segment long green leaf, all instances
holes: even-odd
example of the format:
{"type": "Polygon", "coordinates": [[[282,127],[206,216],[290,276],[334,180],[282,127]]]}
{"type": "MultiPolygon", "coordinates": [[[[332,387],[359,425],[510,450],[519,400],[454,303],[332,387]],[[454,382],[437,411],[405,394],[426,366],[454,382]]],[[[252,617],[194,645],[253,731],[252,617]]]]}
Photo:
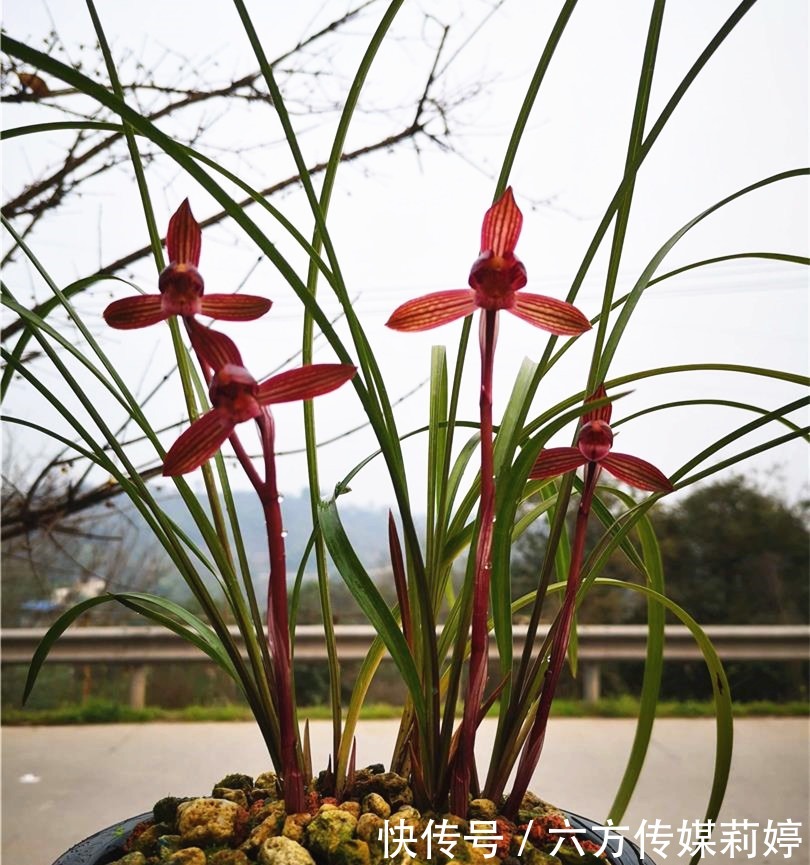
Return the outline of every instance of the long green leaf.
{"type": "Polygon", "coordinates": [[[409,691],[421,726],[426,723],[426,710],[423,687],[410,650],[396,621],[374,583],[364,569],[346,535],[337,510],[336,501],[332,500],[322,502],[319,514],[319,524],[331,556],[342,577],[362,610],[381,638],[398,668],[409,691]]]}
{"type": "Polygon", "coordinates": [[[194,615],[168,599],[146,593],[123,592],[106,594],[79,602],[61,615],[47,631],[38,645],[32,658],[23,693],[23,704],[28,700],[42,666],[56,641],[74,621],[91,608],[107,602],[116,601],[162,624],[196,646],[207,655],[233,678],[239,680],[235,670],[221,642],[211,628],[194,615]]]}
{"type": "MultiPolygon", "coordinates": [[[[665,619],[664,607],[647,597],[647,622],[648,628],[647,647],[636,729],[630,753],[626,767],[607,818],[616,824],[620,823],[637,784],[648,750],[657,709],[663,670],[665,619]]],[[[657,538],[648,517],[642,516],[635,525],[642,544],[643,564],[649,587],[660,595],[665,595],[663,564],[657,538]]],[[[613,491],[628,505],[634,505],[632,498],[619,491],[613,491]]]]}
{"type": "Polygon", "coordinates": [[[69,121],[60,121],[32,124],[18,127],[14,127],[0,131],[0,140],[8,140],[27,135],[45,132],[83,130],[124,132],[124,128],[121,124],[104,121],[88,121],[73,120],[69,121]]]}
{"type": "Polygon", "coordinates": [[[495,200],[503,193],[507,185],[518,149],[542,83],[563,33],[576,6],[577,0],[566,0],[551,31],[525,95],[509,140],[496,186],[495,200]]]}
{"type": "Polygon", "coordinates": [[[618,203],[601,311],[595,336],[587,390],[592,393],[602,381],[599,372],[608,322],[609,311],[612,305],[629,222],[648,107],[665,5],[664,0],[656,0],[652,9],[634,109],[625,161],[624,190],[618,203]]]}
{"type": "MultiPolygon", "coordinates": [[[[426,553],[425,557],[429,574],[434,580],[438,572],[445,527],[442,519],[440,525],[436,515],[442,514],[448,478],[443,474],[446,466],[448,393],[448,380],[446,354],[444,346],[433,346],[431,354],[431,368],[428,430],[427,477],[426,553]]],[[[434,583],[432,599],[433,603],[437,602],[436,587],[434,583]]]]}
{"type": "MultiPolygon", "coordinates": [[[[725,399],[703,398],[672,401],[645,408],[624,417],[620,420],[612,423],[611,426],[614,430],[622,425],[639,417],[667,409],[698,406],[719,406],[739,409],[752,412],[761,415],[768,415],[772,410],[740,401],[725,399]]],[[[799,426],[787,417],[777,416],[772,419],[793,431],[799,431],[799,426]]]]}
{"type": "MultiPolygon", "coordinates": [[[[704,820],[716,823],[728,783],[733,746],[733,714],[729,684],[721,661],[710,640],[697,622],[675,602],[649,587],[607,578],[598,578],[595,584],[636,591],[674,613],[690,631],[702,653],[711,679],[716,715],[716,740],[715,759],[712,786],[704,820]]],[[[690,865],[695,865],[701,859],[699,851],[691,861],[690,865]]]]}
{"type": "MultiPolygon", "coordinates": [[[[113,276],[101,276],[97,275],[78,280],[62,290],[65,297],[69,298],[83,291],[89,286],[105,279],[109,279],[121,282],[135,288],[133,284],[128,280],[113,276]]],[[[18,358],[22,357],[25,348],[32,336],[30,326],[26,326],[12,349],[12,355],[18,358]]],[[[42,320],[52,311],[60,306],[60,301],[58,297],[54,297],[37,306],[38,317],[42,320]]],[[[0,384],[0,399],[4,399],[11,379],[9,370],[5,369],[0,384]]]]}
{"type": "Polygon", "coordinates": [[[685,224],[666,241],[649,261],[624,303],[602,353],[594,382],[598,383],[604,380],[624,332],[632,314],[643,293],[647,288],[653,275],[665,257],[680,240],[695,226],[710,215],[726,205],[747,194],[771,184],[795,177],[810,175],[810,168],[800,168],[775,174],[747,186],[726,197],[703,211],[685,224]]]}
{"type": "Polygon", "coordinates": [[[737,260],[756,259],[773,260],[810,266],[810,258],[803,256],[787,253],[765,252],[743,252],[716,256],[681,266],[651,279],[648,283],[648,287],[694,269],[700,268],[719,263],[737,260]]]}
{"type": "MultiPolygon", "coordinates": [[[[500,556],[502,567],[495,567],[496,557],[496,538],[500,537],[502,546],[511,548],[512,527],[514,520],[507,524],[503,523],[500,483],[496,487],[496,522],[493,540],[491,582],[491,606],[500,665],[500,678],[508,676],[512,668],[511,572],[507,564],[508,551],[500,556]]],[[[494,445],[494,463],[496,476],[500,476],[505,459],[509,459],[513,450],[513,441],[520,431],[521,413],[520,409],[530,397],[530,390],[537,364],[525,359],[522,364],[514,383],[494,445]]],[[[508,702],[510,687],[508,681],[501,695],[502,704],[508,702]]],[[[513,513],[510,502],[509,511],[513,513]]]]}
{"type": "Polygon", "coordinates": [[[138,613],[152,619],[198,647],[207,655],[237,683],[241,684],[238,674],[221,640],[211,626],[176,602],[150,593],[130,592],[113,593],[112,598],[138,613]]]}
{"type": "MultiPolygon", "coordinates": [[[[765,413],[721,437],[689,460],[675,472],[670,477],[675,484],[691,470],[727,446],[737,441],[744,436],[775,420],[780,420],[787,414],[797,411],[810,405],[810,397],[804,397],[765,413]]],[[[799,435],[806,435],[806,431],[796,428],[792,437],[799,435]]]]}
{"type": "MultiPolygon", "coordinates": [[[[810,387],[810,377],[791,372],[739,364],[706,362],[702,363],[673,365],[642,370],[616,377],[604,382],[607,391],[648,378],[671,374],[716,371],[738,373],[769,378],[806,387],[810,387]]],[[[525,434],[532,435],[561,412],[581,402],[585,395],[584,391],[580,391],[551,407],[525,426],[525,434]]],[[[616,396],[611,394],[611,400],[615,402],[616,396]]]]}
{"type": "MultiPolygon", "coordinates": [[[[753,6],[756,0],[742,0],[702,51],[677,87],[645,137],[631,164],[626,166],[624,175],[597,228],[579,267],[566,298],[571,304],[575,301],[605,236],[629,188],[634,182],[638,171],[682,99],[708,62],[753,6]]],[[[557,340],[557,336],[551,336],[548,341],[540,361],[533,386],[534,391],[551,366],[551,360],[557,340]]],[[[568,340],[567,346],[574,341],[568,340]]]]}

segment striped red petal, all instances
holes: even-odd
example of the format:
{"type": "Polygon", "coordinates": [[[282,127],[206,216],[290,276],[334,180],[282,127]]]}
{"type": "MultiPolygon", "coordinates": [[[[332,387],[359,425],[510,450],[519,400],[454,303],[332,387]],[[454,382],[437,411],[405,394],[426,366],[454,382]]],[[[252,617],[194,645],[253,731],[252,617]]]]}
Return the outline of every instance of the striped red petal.
{"type": "Polygon", "coordinates": [[[203,296],[200,301],[200,313],[215,319],[233,321],[247,321],[257,319],[266,313],[272,307],[272,301],[258,296],[229,294],[212,294],[203,296]]]}
{"type": "Polygon", "coordinates": [[[231,339],[224,334],[202,325],[193,318],[189,317],[186,321],[192,345],[196,352],[216,371],[220,369],[228,363],[243,368],[243,362],[239,351],[231,339]]]}
{"type": "Polygon", "coordinates": [[[213,409],[200,417],[182,434],[172,446],[164,459],[163,476],[176,476],[192,471],[200,466],[215,454],[234,429],[235,424],[227,411],[220,409],[213,409]]]}
{"type": "Polygon", "coordinates": [[[168,256],[171,263],[177,263],[190,264],[198,268],[201,248],[201,230],[199,225],[192,215],[188,199],[185,199],[178,209],[170,219],[166,241],[168,256]]]}
{"type": "Polygon", "coordinates": [[[148,326],[168,318],[169,313],[163,310],[162,296],[158,295],[139,295],[115,301],[108,305],[103,314],[106,323],[111,327],[118,329],[134,329],[148,326]]]}
{"type": "Polygon", "coordinates": [[[557,448],[549,448],[542,451],[538,457],[530,473],[529,479],[538,480],[557,476],[573,470],[586,464],[587,460],[578,449],[573,447],[561,447],[557,448]]]}
{"type": "Polygon", "coordinates": [[[281,373],[266,380],[259,385],[257,399],[262,404],[273,404],[291,401],[310,399],[336,389],[354,376],[357,370],[354,366],[346,364],[313,364],[281,373]]]}
{"type": "Polygon", "coordinates": [[[396,309],[387,322],[387,326],[395,330],[410,332],[428,330],[466,316],[476,310],[475,293],[472,289],[458,289],[432,293],[406,302],[396,309]]]}
{"type": "Polygon", "coordinates": [[[481,252],[490,251],[496,256],[500,257],[508,253],[513,253],[522,227],[522,214],[515,202],[511,187],[508,187],[501,197],[486,213],[483,221],[481,239],[481,252]]]}
{"type": "MultiPolygon", "coordinates": [[[[612,402],[588,412],[583,415],[582,420],[583,425],[595,420],[602,421],[609,425],[612,414],[612,402]]],[[[604,385],[600,384],[596,391],[586,399],[586,403],[595,401],[605,399],[607,395],[604,385]]]]}
{"type": "Polygon", "coordinates": [[[653,492],[670,492],[674,487],[661,471],[651,464],[639,458],[630,455],[617,453],[611,453],[599,462],[604,468],[620,480],[638,489],[653,492]]]}
{"type": "Polygon", "coordinates": [[[587,318],[574,306],[564,301],[549,297],[523,292],[519,292],[514,295],[514,305],[508,310],[518,317],[538,327],[557,335],[577,335],[590,329],[591,325],[587,318]]]}

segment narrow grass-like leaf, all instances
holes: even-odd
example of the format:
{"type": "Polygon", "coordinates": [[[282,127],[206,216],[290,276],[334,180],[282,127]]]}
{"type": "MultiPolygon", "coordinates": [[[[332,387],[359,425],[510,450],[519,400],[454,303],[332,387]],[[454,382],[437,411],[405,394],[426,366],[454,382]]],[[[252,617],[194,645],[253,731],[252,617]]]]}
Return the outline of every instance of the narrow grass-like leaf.
{"type": "MultiPolygon", "coordinates": [[[[680,400],[663,403],[645,408],[624,417],[611,425],[614,430],[622,425],[639,417],[667,409],[700,406],[717,406],[740,409],[762,415],[768,415],[772,410],[748,403],[726,399],[703,398],[703,399],[680,400]]],[[[777,416],[772,418],[775,422],[780,423],[793,431],[798,431],[801,427],[786,417],[777,416]]]]}
{"type": "Polygon", "coordinates": [[[344,721],[343,733],[336,765],[336,772],[345,775],[348,766],[351,744],[354,738],[361,711],[366,699],[367,693],[377,669],[385,654],[385,645],[379,634],[374,640],[356,676],[344,721]]]}
{"type": "MultiPolygon", "coordinates": [[[[604,238],[624,198],[627,189],[632,185],[641,166],[682,99],[709,61],[753,6],[756,0],[742,0],[729,16],[690,67],[646,135],[631,164],[626,166],[624,175],[600,222],[588,247],[566,298],[568,302],[574,303],[604,238]]],[[[539,383],[548,370],[550,360],[556,344],[556,336],[549,339],[539,364],[535,385],[539,383]]]]}
{"type": "Polygon", "coordinates": [[[0,140],[8,140],[26,135],[46,132],[83,130],[124,132],[124,127],[119,123],[100,121],[87,121],[74,120],[70,121],[58,121],[14,127],[0,131],[0,140]]]}
{"type": "Polygon", "coordinates": [[[773,260],[810,266],[810,258],[788,253],[762,252],[743,252],[717,256],[684,265],[650,279],[647,286],[648,288],[656,284],[691,270],[729,261],[752,259],[773,260]]]}
{"type": "Polygon", "coordinates": [[[685,224],[662,245],[646,266],[624,303],[602,353],[594,381],[603,381],[605,377],[632,314],[643,293],[647,288],[653,275],[665,257],[680,240],[695,226],[710,215],[726,205],[747,194],[774,183],[797,177],[810,175],[810,168],[801,168],[775,174],[749,185],[726,197],[703,211],[685,224]]]}
{"type": "MultiPolygon", "coordinates": [[[[497,486],[494,535],[492,556],[493,562],[491,582],[491,607],[500,665],[500,674],[502,678],[511,673],[512,662],[511,571],[508,552],[511,548],[515,509],[511,501],[504,506],[500,482],[497,486]],[[495,566],[496,561],[502,562],[500,567],[495,566]]],[[[495,442],[494,461],[496,476],[500,476],[505,459],[510,458],[514,448],[513,442],[520,431],[519,427],[522,417],[521,407],[530,399],[530,389],[537,365],[525,358],[516,377],[495,442]]],[[[503,703],[508,703],[511,685],[508,681],[503,691],[503,703]]]]}
{"type": "Polygon", "coordinates": [[[23,705],[27,700],[34,686],[40,670],[48,655],[54,643],[75,620],[86,611],[98,605],[112,600],[112,596],[97,596],[78,603],[61,615],[49,628],[36,648],[29,667],[22,698],[23,705]]]}
{"type": "Polygon", "coordinates": [[[713,465],[706,469],[689,476],[676,484],[676,489],[680,489],[711,476],[725,469],[738,464],[767,451],[801,438],[810,442],[810,426],[806,426],[795,431],[773,439],[734,455],[713,465]]]}
{"type": "MultiPolygon", "coordinates": [[[[429,573],[434,579],[438,568],[445,526],[437,520],[437,514],[442,513],[442,504],[445,500],[447,478],[444,474],[446,464],[447,432],[448,388],[446,354],[443,346],[433,346],[431,354],[431,370],[428,431],[427,478],[426,561],[429,573]]],[[[432,590],[433,603],[437,603],[437,589],[434,583],[432,590]]]]}
{"type": "MultiPolygon", "coordinates": [[[[63,290],[64,298],[70,298],[83,291],[89,286],[103,280],[109,279],[121,282],[134,288],[136,287],[129,281],[115,276],[91,276],[72,283],[63,290]]],[[[13,356],[21,358],[25,348],[30,340],[32,335],[30,328],[31,326],[24,318],[19,319],[26,323],[26,327],[18,339],[12,351],[13,356]]],[[[53,297],[38,306],[37,313],[40,320],[44,320],[47,315],[61,305],[59,297],[53,297]]],[[[4,399],[12,376],[7,368],[3,373],[0,383],[0,399],[4,399]]]]}
{"type": "Polygon", "coordinates": [[[206,654],[235,681],[240,684],[239,677],[220,639],[211,626],[180,605],[166,598],[149,593],[131,592],[113,592],[110,598],[157,622],[198,647],[206,654]]]}
{"type": "Polygon", "coordinates": [[[645,126],[665,5],[664,0],[656,0],[652,9],[640,74],[625,161],[623,184],[624,190],[618,203],[601,311],[594,341],[591,365],[589,372],[587,390],[591,393],[600,385],[604,378],[600,371],[610,309],[612,305],[622,257],[627,229],[629,223],[640,154],[645,126]]]}
{"type": "MultiPolygon", "coordinates": [[[[616,825],[620,824],[638,781],[649,746],[659,698],[663,669],[665,622],[664,608],[649,597],[647,603],[647,623],[648,627],[647,646],[636,729],[627,764],[607,817],[616,825]]],[[[642,546],[643,564],[649,587],[660,595],[664,595],[664,574],[660,548],[652,525],[646,516],[642,516],[636,524],[642,546]]],[[[636,504],[631,497],[622,492],[615,492],[625,504],[631,507],[636,504]]]]}
{"type": "Polygon", "coordinates": [[[342,577],[366,616],[382,639],[403,678],[413,702],[421,728],[426,722],[426,710],[423,687],[412,656],[400,628],[381,595],[359,560],[345,533],[334,500],[322,503],[319,513],[319,522],[330,553],[342,577]]]}
{"type": "MultiPolygon", "coordinates": [[[[714,771],[711,791],[705,814],[704,822],[716,823],[728,783],[733,745],[733,714],[729,684],[721,661],[711,642],[701,627],[686,611],[673,601],[649,587],[606,578],[597,578],[596,584],[637,592],[674,613],[691,632],[704,658],[711,679],[716,715],[716,742],[714,771]]],[[[700,859],[699,851],[692,859],[690,865],[695,865],[700,859]]]]}
{"type": "Polygon", "coordinates": [[[497,200],[506,189],[517,152],[542,83],[563,33],[576,6],[578,0],[566,0],[551,31],[525,95],[509,140],[496,187],[493,200],[497,200]]]}
{"type": "MultiPolygon", "coordinates": [[[[810,405],[810,397],[803,397],[766,413],[723,436],[689,460],[671,475],[673,483],[677,484],[688,472],[727,446],[738,441],[744,436],[775,420],[778,420],[788,414],[810,405]]],[[[798,429],[791,437],[806,435],[806,430],[798,429]]]]}
{"type": "Polygon", "coordinates": [[[69,626],[84,613],[99,604],[116,601],[158,622],[193,644],[206,654],[231,677],[238,681],[237,674],[221,642],[211,628],[195,616],[176,604],[164,598],[146,593],[123,592],[107,594],[81,601],[65,612],[51,625],[37,646],[30,665],[23,693],[23,704],[28,699],[41,669],[54,644],[69,626]]]}

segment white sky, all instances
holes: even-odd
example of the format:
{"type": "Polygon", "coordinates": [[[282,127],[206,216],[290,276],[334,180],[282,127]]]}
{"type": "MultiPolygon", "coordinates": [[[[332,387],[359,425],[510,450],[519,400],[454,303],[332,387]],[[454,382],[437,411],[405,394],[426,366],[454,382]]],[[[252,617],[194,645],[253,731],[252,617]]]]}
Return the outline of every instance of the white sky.
{"type": "MultiPolygon", "coordinates": [[[[479,34],[472,33],[488,7],[485,2],[436,0],[408,5],[372,71],[366,97],[347,146],[351,148],[399,130],[408,114],[393,109],[421,91],[438,27],[422,13],[452,25],[446,57],[463,48],[442,86],[446,96],[471,92],[454,114],[456,155],[407,146],[341,169],[329,221],[345,275],[394,397],[405,394],[428,375],[430,346],[441,341],[452,358],[460,324],[419,335],[393,334],[383,324],[397,304],[427,291],[465,286],[512,122],[559,4],[509,0],[479,34]]],[[[685,222],[721,198],[761,178],[808,163],[808,12],[805,0],[761,0],[711,61],[678,109],[639,176],[619,288],[629,288],[655,251],[685,222]]],[[[560,46],[530,121],[511,180],[526,220],[517,251],[529,270],[528,290],[563,297],[620,177],[651,3],[582,1],[560,46]],[[530,206],[551,197],[551,206],[530,206]]],[[[808,372],[808,276],[801,266],[755,261],[708,267],[652,287],[638,307],[611,374],[679,363],[738,363],[808,372]]],[[[235,78],[256,67],[231,3],[98,4],[115,54],[151,62],[170,46],[219,80],[235,78]]],[[[70,203],[30,240],[55,278],[65,283],[147,242],[137,192],[124,166],[70,203]]],[[[808,201],[804,178],[758,191],[706,220],[671,252],[661,272],[705,257],[748,251],[807,253],[808,201]]],[[[653,415],[623,427],[618,449],[646,457],[669,475],[701,448],[751,417],[738,412],[705,407],[653,415]]],[[[262,103],[218,119],[212,133],[213,153],[258,187],[292,173],[272,107],[262,103]],[[263,145],[235,157],[223,149],[247,143],[263,145]]],[[[737,4],[680,0],[667,5],[650,110],[654,119],[695,58],[737,4]]],[[[222,328],[238,337],[247,365],[260,377],[299,348],[300,304],[266,261],[250,274],[244,290],[273,297],[275,309],[258,324],[222,328]]],[[[615,419],[656,402],[699,397],[740,399],[772,409],[800,395],[797,389],[750,377],[703,373],[646,380],[614,409],[615,419]]],[[[82,3],[9,0],[3,22],[8,34],[38,44],[53,25],[68,46],[92,41],[92,28],[82,3]]],[[[167,330],[162,326],[138,333],[107,333],[96,327],[133,388],[146,392],[171,365],[167,330]]],[[[304,2],[293,5],[250,3],[271,58],[348,7],[345,3],[304,2]]],[[[201,266],[209,290],[228,291],[248,275],[257,251],[225,223],[205,233],[201,266]]],[[[539,359],[545,340],[540,332],[510,316],[502,316],[497,360],[496,417],[524,355],[539,359]]],[[[161,227],[187,194],[199,219],[218,209],[205,193],[164,161],[148,169],[161,227]]],[[[747,469],[793,497],[807,491],[807,445],[795,443],[751,461],[747,469]]],[[[4,146],[4,200],[58,155],[57,140],[13,140],[4,146]]],[[[592,339],[586,336],[541,388],[534,414],[584,385],[592,339]]],[[[322,450],[322,478],[325,491],[374,447],[369,435],[355,435],[322,450]]],[[[322,438],[359,423],[357,400],[348,389],[317,402],[322,438]]],[[[335,119],[298,113],[296,118],[310,163],[323,158],[335,119]]],[[[349,76],[380,6],[350,29],[330,70],[349,76]]],[[[589,317],[598,311],[607,257],[600,253],[577,303],[589,317]]],[[[383,478],[372,468],[352,484],[356,503],[391,501],[383,478]]],[[[424,424],[428,412],[424,388],[397,408],[402,433],[424,424]]],[[[182,419],[179,392],[170,386],[152,406],[155,427],[182,419]]],[[[277,410],[281,451],[299,443],[298,408],[277,410]]],[[[423,441],[408,446],[415,507],[423,510],[423,441]]],[[[46,444],[16,435],[5,451],[16,462],[41,459],[46,444]]],[[[91,318],[128,289],[109,282],[80,304],[91,318]]],[[[23,299],[42,291],[26,265],[8,268],[8,283],[23,299]]],[[[8,414],[50,419],[19,386],[7,399],[8,414]]],[[[469,358],[463,417],[476,418],[478,359],[474,346],[469,358]]],[[[291,493],[305,485],[304,462],[292,456],[281,461],[282,486],[291,493]]],[[[309,234],[310,226],[303,196],[297,190],[276,201],[309,234]]],[[[4,126],[47,119],[41,107],[7,105],[4,126]]],[[[132,270],[138,285],[154,291],[154,267],[144,260],[132,270]]],[[[303,272],[304,262],[275,226],[262,223],[303,272]]],[[[344,78],[334,73],[328,82],[312,79],[319,93],[339,92],[344,78]]]]}

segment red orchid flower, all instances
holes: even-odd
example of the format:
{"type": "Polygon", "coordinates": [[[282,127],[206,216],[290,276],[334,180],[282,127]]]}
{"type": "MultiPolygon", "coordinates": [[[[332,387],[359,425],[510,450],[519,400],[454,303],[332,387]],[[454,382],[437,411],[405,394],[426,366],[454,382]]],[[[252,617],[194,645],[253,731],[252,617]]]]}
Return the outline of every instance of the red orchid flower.
{"type": "Polygon", "coordinates": [[[215,370],[209,390],[212,409],[195,420],[171,447],[164,460],[163,471],[164,476],[174,476],[193,471],[213,456],[239,423],[258,417],[271,404],[308,399],[330,392],[352,378],[356,371],[355,366],[344,364],[315,364],[277,374],[260,383],[245,369],[240,353],[233,342],[227,336],[204,327],[192,320],[190,327],[192,343],[195,349],[215,370]]]}
{"type": "Polygon", "coordinates": [[[225,294],[204,295],[204,281],[198,270],[201,247],[201,229],[193,216],[187,198],[170,219],[166,242],[170,263],[159,276],[159,294],[143,295],[121,299],[110,304],[102,315],[109,326],[120,329],[132,329],[148,326],[176,315],[188,318],[200,314],[219,319],[235,321],[253,320],[264,314],[271,307],[271,301],[258,296],[225,294]]]}
{"type": "MultiPolygon", "coordinates": [[[[673,488],[671,483],[656,467],[642,459],[630,455],[612,452],[614,433],[609,425],[613,407],[608,403],[583,415],[576,447],[561,447],[544,449],[540,454],[530,474],[530,479],[542,479],[557,476],[592,462],[605,469],[620,480],[638,489],[653,492],[670,492],[673,488]]],[[[586,402],[604,399],[606,395],[605,386],[601,385],[586,402]]]]}
{"type": "Polygon", "coordinates": [[[510,187],[486,213],[482,227],[480,254],[473,266],[469,278],[470,288],[436,292],[409,301],[397,308],[386,325],[399,331],[418,331],[430,329],[468,315],[478,308],[485,310],[506,310],[532,324],[557,335],[575,335],[590,329],[590,324],[583,314],[571,304],[549,297],[519,291],[527,284],[526,268],[514,254],[522,223],[522,214],[516,204],[510,187]]]}

